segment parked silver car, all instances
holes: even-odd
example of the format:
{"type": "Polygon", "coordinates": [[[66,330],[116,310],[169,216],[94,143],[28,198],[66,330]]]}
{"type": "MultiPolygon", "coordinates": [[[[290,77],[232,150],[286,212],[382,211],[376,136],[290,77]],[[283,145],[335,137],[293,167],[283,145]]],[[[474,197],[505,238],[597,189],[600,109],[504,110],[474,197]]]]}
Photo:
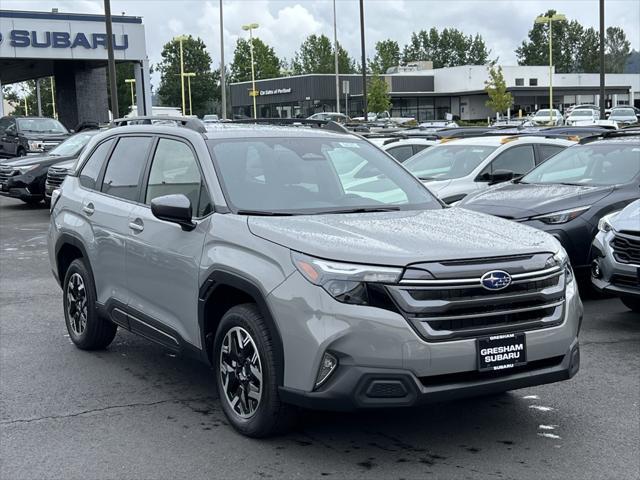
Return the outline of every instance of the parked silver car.
{"type": "Polygon", "coordinates": [[[599,231],[593,243],[592,248],[594,258],[592,265],[592,282],[598,290],[616,294],[627,307],[635,312],[640,312],[640,200],[637,200],[622,210],[604,216],[600,221],[598,227],[599,231]]]}
{"type": "Polygon", "coordinates": [[[192,355],[213,366],[220,403],[231,425],[244,434],[260,438],[285,427],[295,405],[323,409],[399,407],[521,388],[569,379],[579,370],[578,333],[583,310],[566,252],[552,236],[533,228],[461,209],[446,209],[419,181],[385,153],[358,136],[315,129],[248,126],[207,130],[199,121],[181,119],[185,126],[137,125],[114,128],[94,138],[73,174],[69,175],[54,198],[48,240],[51,267],[62,288],[65,320],[71,341],[82,350],[106,348],[122,327],[176,352],[192,355]],[[369,162],[372,168],[364,185],[344,174],[355,159],[369,162]]]}

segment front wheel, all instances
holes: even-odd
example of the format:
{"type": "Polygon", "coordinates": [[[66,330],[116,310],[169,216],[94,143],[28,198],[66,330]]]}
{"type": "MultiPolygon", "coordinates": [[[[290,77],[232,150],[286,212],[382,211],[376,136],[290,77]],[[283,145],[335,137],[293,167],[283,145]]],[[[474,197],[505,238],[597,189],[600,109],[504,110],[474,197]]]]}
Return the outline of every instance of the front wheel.
{"type": "Polygon", "coordinates": [[[640,313],[640,298],[636,297],[624,296],[621,299],[622,303],[628,308],[633,311],[637,313],[640,313]]]}
{"type": "Polygon", "coordinates": [[[223,411],[234,428],[244,435],[257,438],[269,436],[282,431],[287,427],[292,417],[292,407],[281,402],[279,398],[276,374],[276,358],[270,332],[258,308],[253,304],[243,304],[231,308],[222,318],[215,338],[212,362],[216,373],[217,387],[223,411]]]}
{"type": "Polygon", "coordinates": [[[96,298],[94,282],[92,275],[82,259],[76,259],[70,265],[66,273],[63,284],[63,301],[66,326],[71,339],[78,348],[85,350],[105,349],[114,339],[117,329],[115,324],[99,316],[96,309],[96,298]]]}

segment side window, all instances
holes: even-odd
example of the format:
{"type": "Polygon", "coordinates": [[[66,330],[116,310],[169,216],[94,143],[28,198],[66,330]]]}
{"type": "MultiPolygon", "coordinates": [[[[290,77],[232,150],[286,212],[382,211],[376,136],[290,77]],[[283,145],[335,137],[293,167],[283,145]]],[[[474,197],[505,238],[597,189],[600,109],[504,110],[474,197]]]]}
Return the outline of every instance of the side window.
{"type": "Polygon", "coordinates": [[[80,173],[79,178],[80,183],[83,187],[91,189],[96,189],[96,182],[109,151],[114,141],[112,138],[100,144],[93,152],[83,167],[80,173]]]}
{"type": "Polygon", "coordinates": [[[499,170],[505,171],[510,171],[517,175],[522,175],[533,169],[535,165],[533,147],[532,145],[523,145],[513,147],[500,154],[493,160],[491,168],[493,173],[499,170]]]}
{"type": "Polygon", "coordinates": [[[149,147],[151,142],[151,137],[122,137],[119,140],[111,156],[106,169],[102,185],[101,191],[107,194],[133,201],[137,200],[138,191],[141,174],[145,164],[149,147]]]}
{"type": "Polygon", "coordinates": [[[414,146],[413,144],[414,155],[420,152],[428,147],[430,145],[424,144],[415,144],[414,146]]]}
{"type": "Polygon", "coordinates": [[[152,199],[161,196],[173,194],[182,194],[188,197],[191,202],[194,215],[198,217],[208,214],[212,209],[211,202],[206,188],[203,184],[197,160],[189,146],[182,142],[174,140],[162,138],[158,143],[153,160],[146,189],[145,203],[150,204],[152,199]]]}
{"type": "Polygon", "coordinates": [[[0,133],[4,133],[4,132],[11,122],[11,119],[8,117],[2,117],[4,118],[0,118],[0,133]]]}
{"type": "Polygon", "coordinates": [[[388,153],[395,158],[398,162],[402,163],[403,162],[413,155],[413,149],[411,145],[402,145],[387,149],[387,153],[388,153]]]}
{"type": "Polygon", "coordinates": [[[538,164],[541,163],[551,157],[563,150],[565,147],[557,145],[551,145],[541,144],[538,145],[539,153],[538,164]]]}

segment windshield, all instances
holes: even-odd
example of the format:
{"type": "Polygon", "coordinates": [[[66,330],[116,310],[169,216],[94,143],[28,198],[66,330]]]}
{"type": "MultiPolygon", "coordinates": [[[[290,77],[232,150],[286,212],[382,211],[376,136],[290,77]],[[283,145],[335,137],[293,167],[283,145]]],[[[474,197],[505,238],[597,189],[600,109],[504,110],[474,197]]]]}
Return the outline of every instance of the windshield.
{"type": "Polygon", "coordinates": [[[409,171],[422,180],[444,180],[464,177],[469,174],[483,162],[483,160],[498,148],[495,146],[463,145],[446,144],[434,146],[415,155],[403,164],[409,171]]]}
{"type": "Polygon", "coordinates": [[[73,136],[63,142],[49,152],[49,155],[60,156],[75,156],[79,154],[89,141],[98,131],[93,132],[80,133],[73,136]]]}
{"type": "Polygon", "coordinates": [[[614,109],[611,111],[611,115],[618,116],[631,117],[635,117],[635,112],[633,109],[627,108],[623,108],[619,109],[614,109]]]}
{"type": "Polygon", "coordinates": [[[17,121],[18,130],[23,132],[42,133],[55,133],[64,134],[68,133],[65,127],[61,123],[54,119],[46,118],[19,118],[17,121]]]}
{"type": "MultiPolygon", "coordinates": [[[[544,116],[548,117],[550,116],[550,112],[547,108],[547,110],[539,110],[536,114],[535,116],[537,117],[544,116]]],[[[551,114],[552,116],[556,116],[560,114],[559,113],[557,110],[554,110],[551,114]]]]}
{"type": "Polygon", "coordinates": [[[579,145],[565,149],[540,165],[522,178],[521,183],[559,184],[564,183],[584,185],[595,185],[599,186],[623,184],[632,181],[640,172],[640,146],[620,143],[593,145],[579,145]]]}
{"type": "Polygon", "coordinates": [[[571,117],[590,117],[594,116],[594,113],[590,110],[582,109],[580,110],[575,110],[575,111],[571,113],[571,117]]]}
{"type": "Polygon", "coordinates": [[[290,214],[347,213],[351,211],[390,210],[441,209],[441,204],[421,184],[392,159],[366,141],[347,138],[342,141],[333,138],[272,137],[268,138],[212,140],[208,142],[227,201],[238,213],[265,214],[290,214]]]}

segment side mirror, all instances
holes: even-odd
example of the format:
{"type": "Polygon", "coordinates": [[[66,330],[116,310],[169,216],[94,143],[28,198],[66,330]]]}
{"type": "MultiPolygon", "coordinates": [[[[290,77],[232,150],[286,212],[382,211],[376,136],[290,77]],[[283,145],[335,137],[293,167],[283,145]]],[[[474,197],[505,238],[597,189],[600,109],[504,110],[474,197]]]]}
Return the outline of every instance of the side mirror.
{"type": "Polygon", "coordinates": [[[499,183],[506,182],[512,180],[515,176],[515,172],[508,170],[495,170],[491,175],[489,180],[489,184],[491,185],[499,183]]]}
{"type": "Polygon", "coordinates": [[[154,198],[151,202],[151,210],[153,215],[159,219],[177,224],[181,226],[182,230],[187,231],[191,231],[197,226],[192,220],[192,208],[190,200],[184,194],[173,194],[154,198]]]}

